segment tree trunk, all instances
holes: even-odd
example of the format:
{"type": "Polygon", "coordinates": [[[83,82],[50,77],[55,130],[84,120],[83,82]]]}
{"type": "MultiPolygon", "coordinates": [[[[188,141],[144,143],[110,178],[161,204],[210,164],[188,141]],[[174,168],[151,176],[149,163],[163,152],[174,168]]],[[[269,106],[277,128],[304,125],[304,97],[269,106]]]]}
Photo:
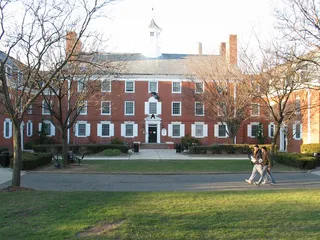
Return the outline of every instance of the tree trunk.
{"type": "Polygon", "coordinates": [[[12,182],[12,186],[20,187],[21,181],[21,177],[22,159],[21,140],[21,135],[20,126],[21,122],[16,125],[14,122],[13,127],[13,148],[14,152],[13,169],[12,182]]]}
{"type": "Polygon", "coordinates": [[[63,128],[62,131],[62,153],[63,163],[63,167],[66,167],[68,164],[68,151],[69,151],[68,147],[67,130],[63,128]]]}

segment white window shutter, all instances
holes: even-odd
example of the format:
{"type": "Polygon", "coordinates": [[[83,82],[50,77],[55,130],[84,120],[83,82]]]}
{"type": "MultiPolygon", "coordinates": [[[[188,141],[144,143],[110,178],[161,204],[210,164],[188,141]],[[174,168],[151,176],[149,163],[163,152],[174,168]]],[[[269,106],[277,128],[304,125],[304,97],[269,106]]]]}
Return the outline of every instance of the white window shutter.
{"type": "Polygon", "coordinates": [[[55,127],[51,122],[51,136],[55,136],[55,127]]]}
{"type": "Polygon", "coordinates": [[[86,136],[90,136],[90,123],[87,123],[86,126],[86,136]]]}
{"type": "Polygon", "coordinates": [[[75,136],[78,137],[78,122],[75,126],[75,136]]]}
{"type": "Polygon", "coordinates": [[[121,124],[121,136],[125,136],[125,124],[121,124]]]}
{"type": "Polygon", "coordinates": [[[209,125],[205,124],[203,126],[203,135],[204,137],[208,137],[208,126],[209,125]]]}
{"type": "Polygon", "coordinates": [[[110,133],[110,137],[113,137],[114,135],[114,124],[110,124],[109,127],[110,125],[110,130],[109,128],[110,133]]]}
{"type": "Polygon", "coordinates": [[[103,124],[99,123],[97,125],[97,136],[101,137],[102,135],[102,125],[103,124]]]}
{"type": "Polygon", "coordinates": [[[247,135],[248,137],[252,137],[251,134],[251,125],[249,125],[251,124],[247,125],[247,135]]]}
{"type": "Polygon", "coordinates": [[[138,124],[133,124],[133,136],[136,137],[138,136],[138,124]]]}
{"type": "Polygon", "coordinates": [[[268,126],[268,137],[271,137],[271,129],[272,125],[270,123],[268,126]]]}
{"type": "Polygon", "coordinates": [[[216,124],[214,126],[214,137],[219,137],[219,126],[220,125],[216,124]]]}
{"type": "Polygon", "coordinates": [[[228,127],[226,123],[224,123],[226,131],[225,132],[225,137],[228,137],[228,127]]]}
{"type": "Polygon", "coordinates": [[[172,124],[168,124],[168,136],[171,137],[172,137],[172,124]]]}
{"type": "Polygon", "coordinates": [[[293,124],[293,138],[296,139],[297,139],[296,136],[296,124],[293,124]]]}
{"type": "Polygon", "coordinates": [[[9,138],[13,137],[12,136],[12,121],[9,121],[9,138]]]}
{"type": "Polygon", "coordinates": [[[195,134],[196,130],[196,126],[197,125],[193,124],[191,126],[191,136],[194,137],[195,137],[196,133],[195,134]]]}
{"type": "Polygon", "coordinates": [[[180,136],[183,137],[185,136],[185,124],[181,124],[180,127],[180,136]]]}
{"type": "Polygon", "coordinates": [[[149,102],[145,102],[145,114],[149,114],[149,102]]]}
{"type": "Polygon", "coordinates": [[[39,134],[40,136],[42,125],[42,123],[39,123],[39,134]]]}
{"type": "Polygon", "coordinates": [[[300,124],[300,139],[302,139],[302,124],[300,124]]]}
{"type": "Polygon", "coordinates": [[[27,136],[30,137],[33,135],[33,123],[30,121],[28,121],[27,124],[27,136]],[[30,129],[29,133],[28,130],[28,129],[30,129]]]}
{"type": "Polygon", "coordinates": [[[157,114],[162,114],[162,104],[163,103],[159,102],[157,104],[157,114]]]}
{"type": "MultiPolygon", "coordinates": [[[[263,124],[261,124],[261,128],[262,132],[261,130],[261,136],[264,136],[264,131],[263,124]]],[[[259,128],[260,130],[260,127],[259,128]]]]}

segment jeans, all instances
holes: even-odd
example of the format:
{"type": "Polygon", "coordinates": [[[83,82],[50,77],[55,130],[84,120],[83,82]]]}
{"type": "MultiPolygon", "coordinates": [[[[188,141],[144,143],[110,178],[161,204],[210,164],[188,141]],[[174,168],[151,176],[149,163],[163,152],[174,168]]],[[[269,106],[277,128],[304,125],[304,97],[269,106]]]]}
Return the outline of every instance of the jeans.
{"type": "Polygon", "coordinates": [[[258,182],[258,184],[261,184],[262,180],[266,181],[266,176],[267,178],[266,174],[268,174],[270,178],[272,183],[275,183],[275,181],[272,174],[270,170],[268,170],[268,165],[264,166],[262,168],[262,173],[260,178],[258,182]]]}
{"type": "MultiPolygon", "coordinates": [[[[251,183],[255,177],[258,171],[259,173],[262,177],[262,166],[259,164],[255,164],[253,167],[252,173],[249,179],[248,179],[251,183]]],[[[267,176],[265,174],[264,178],[264,181],[267,181],[267,176]]]]}

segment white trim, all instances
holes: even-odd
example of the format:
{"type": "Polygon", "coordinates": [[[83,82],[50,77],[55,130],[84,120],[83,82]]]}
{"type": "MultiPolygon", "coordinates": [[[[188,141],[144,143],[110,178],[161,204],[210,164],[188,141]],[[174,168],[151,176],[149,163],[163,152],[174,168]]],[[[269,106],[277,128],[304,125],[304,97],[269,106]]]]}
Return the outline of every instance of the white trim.
{"type": "Polygon", "coordinates": [[[121,136],[127,138],[134,138],[138,136],[138,124],[134,124],[136,123],[130,121],[126,121],[126,122],[123,123],[125,124],[121,124],[121,136]],[[132,125],[133,129],[132,128],[133,133],[132,131],[133,135],[131,136],[127,136],[126,133],[126,129],[127,125],[132,125]]]}
{"type": "Polygon", "coordinates": [[[153,92],[158,93],[159,90],[158,85],[158,81],[154,80],[149,80],[148,83],[148,93],[149,93],[153,92]],[[151,91],[150,89],[150,85],[151,81],[152,83],[156,83],[156,91],[151,91]]]}
{"type": "Polygon", "coordinates": [[[175,81],[172,81],[171,93],[176,94],[181,94],[182,92],[182,86],[181,81],[173,80],[175,81]],[[174,83],[179,83],[179,85],[180,91],[178,91],[174,92],[173,90],[174,88],[173,87],[174,83]]]}
{"type": "Polygon", "coordinates": [[[194,107],[195,113],[194,111],[195,116],[204,116],[205,114],[204,103],[202,102],[197,101],[197,103],[196,101],[194,107]],[[197,114],[197,110],[196,112],[197,108],[197,104],[202,104],[202,108],[203,114],[197,114]]]}
{"type": "Polygon", "coordinates": [[[293,133],[293,139],[297,140],[301,140],[302,138],[302,123],[301,125],[300,121],[298,121],[294,123],[293,126],[293,130],[292,135],[293,133]],[[296,134],[296,128],[298,124],[300,127],[300,132],[299,130],[300,137],[297,137],[296,134]]]}
{"type": "Polygon", "coordinates": [[[129,101],[125,101],[124,111],[124,115],[128,116],[132,116],[135,115],[135,101],[129,101]],[[127,107],[127,103],[131,103],[132,102],[133,104],[133,113],[128,113],[130,114],[126,113],[127,107]]]}
{"type": "Polygon", "coordinates": [[[260,116],[260,104],[258,103],[251,103],[251,116],[260,116]],[[257,105],[258,107],[258,113],[257,114],[253,114],[253,105],[257,105]]]}
{"type": "Polygon", "coordinates": [[[101,92],[112,92],[112,80],[110,79],[105,79],[101,80],[101,92]],[[103,90],[103,82],[105,81],[109,81],[110,82],[110,86],[109,84],[110,87],[109,90],[103,90]]]}
{"type": "Polygon", "coordinates": [[[257,136],[252,136],[252,127],[253,125],[258,126],[259,126],[259,122],[251,122],[251,123],[247,125],[247,136],[251,138],[257,138],[257,136]]]}
{"type": "Polygon", "coordinates": [[[85,103],[84,104],[82,108],[81,109],[80,111],[79,109],[79,115],[87,115],[88,113],[88,101],[86,100],[81,102],[85,103]],[[84,112],[81,112],[82,111],[84,112]]]}
{"type": "Polygon", "coordinates": [[[55,136],[55,127],[53,123],[49,120],[43,120],[43,121],[39,123],[39,133],[41,132],[42,124],[42,122],[46,124],[50,124],[50,135],[46,135],[47,137],[51,137],[55,136]]]}
{"type": "Polygon", "coordinates": [[[75,136],[80,138],[85,137],[91,136],[90,135],[90,123],[89,123],[86,121],[77,121],[76,125],[76,129],[75,136]],[[83,135],[79,136],[78,131],[79,131],[78,127],[80,123],[81,124],[86,125],[85,134],[86,135],[83,135]]]}
{"type": "Polygon", "coordinates": [[[112,110],[111,105],[111,101],[101,101],[101,111],[101,115],[111,115],[111,108],[112,110]],[[104,113],[102,112],[103,110],[103,105],[102,107],[103,103],[109,103],[109,113],[104,113]]]}
{"type": "Polygon", "coordinates": [[[8,139],[12,137],[12,123],[11,119],[7,118],[6,118],[4,122],[3,135],[5,139],[8,139]],[[6,135],[7,129],[7,124],[5,123],[8,123],[8,135],[6,135]]]}
{"type": "Polygon", "coordinates": [[[196,94],[200,94],[204,92],[205,88],[204,90],[205,85],[204,87],[204,82],[200,81],[196,81],[198,82],[195,82],[195,92],[196,94]],[[197,91],[197,84],[202,84],[202,91],[197,91]]]}
{"type": "Polygon", "coordinates": [[[275,131],[275,126],[274,122],[270,122],[268,125],[268,136],[269,138],[273,138],[275,131]],[[273,126],[273,134],[271,137],[271,126],[273,126]]]}
{"type": "Polygon", "coordinates": [[[214,125],[214,137],[219,138],[228,138],[228,133],[227,135],[228,128],[226,123],[222,122],[218,122],[218,123],[214,125]],[[225,126],[225,136],[220,136],[219,133],[219,126],[225,126]]]}
{"type": "Polygon", "coordinates": [[[28,133],[26,133],[27,137],[31,137],[33,134],[33,124],[31,120],[28,120],[27,125],[27,127],[26,132],[28,133]],[[29,125],[30,127],[30,133],[29,130],[29,125]]]}
{"type": "Polygon", "coordinates": [[[133,80],[126,80],[125,83],[125,93],[135,93],[135,81],[133,80]],[[127,91],[127,84],[128,82],[132,82],[133,84],[133,90],[131,91],[127,91]]]}
{"type": "Polygon", "coordinates": [[[195,122],[195,123],[191,125],[191,136],[197,138],[204,138],[208,136],[208,125],[203,122],[195,122]],[[197,136],[197,126],[202,126],[202,135],[197,136]]]}
{"type": "MultiPolygon", "coordinates": [[[[50,110],[48,109],[51,107],[48,107],[48,104],[47,106],[48,108],[46,108],[46,110],[49,112],[43,112],[45,111],[45,107],[44,104],[45,106],[46,102],[45,100],[42,100],[42,115],[50,115],[50,110]]],[[[50,101],[50,105],[51,105],[52,101],[50,101]]]]}
{"type": "Polygon", "coordinates": [[[32,104],[28,107],[27,112],[27,114],[32,114],[32,104]]]}
{"type": "Polygon", "coordinates": [[[296,115],[300,115],[301,113],[301,101],[300,96],[297,96],[295,100],[295,113],[296,115]],[[299,109],[298,110],[300,111],[297,111],[297,101],[299,101],[299,109]]]}

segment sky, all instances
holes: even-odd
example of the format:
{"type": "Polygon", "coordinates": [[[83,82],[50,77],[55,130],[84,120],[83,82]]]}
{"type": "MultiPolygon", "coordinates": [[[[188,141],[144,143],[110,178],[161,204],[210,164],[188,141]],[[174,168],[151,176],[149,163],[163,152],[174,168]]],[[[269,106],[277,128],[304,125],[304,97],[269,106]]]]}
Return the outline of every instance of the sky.
{"type": "Polygon", "coordinates": [[[199,0],[195,1],[189,0],[121,0],[110,7],[107,13],[110,19],[99,20],[100,22],[95,27],[100,31],[104,33],[105,38],[109,38],[108,44],[109,48],[108,51],[119,52],[143,52],[143,47],[148,43],[149,37],[148,26],[152,18],[162,30],[160,37],[161,53],[181,53],[196,54],[197,50],[198,42],[202,42],[204,54],[218,54],[220,43],[228,41],[229,34],[238,34],[238,44],[242,46],[249,44],[253,44],[256,34],[262,39],[267,39],[272,36],[274,28],[274,22],[273,11],[278,0],[199,0]]]}

